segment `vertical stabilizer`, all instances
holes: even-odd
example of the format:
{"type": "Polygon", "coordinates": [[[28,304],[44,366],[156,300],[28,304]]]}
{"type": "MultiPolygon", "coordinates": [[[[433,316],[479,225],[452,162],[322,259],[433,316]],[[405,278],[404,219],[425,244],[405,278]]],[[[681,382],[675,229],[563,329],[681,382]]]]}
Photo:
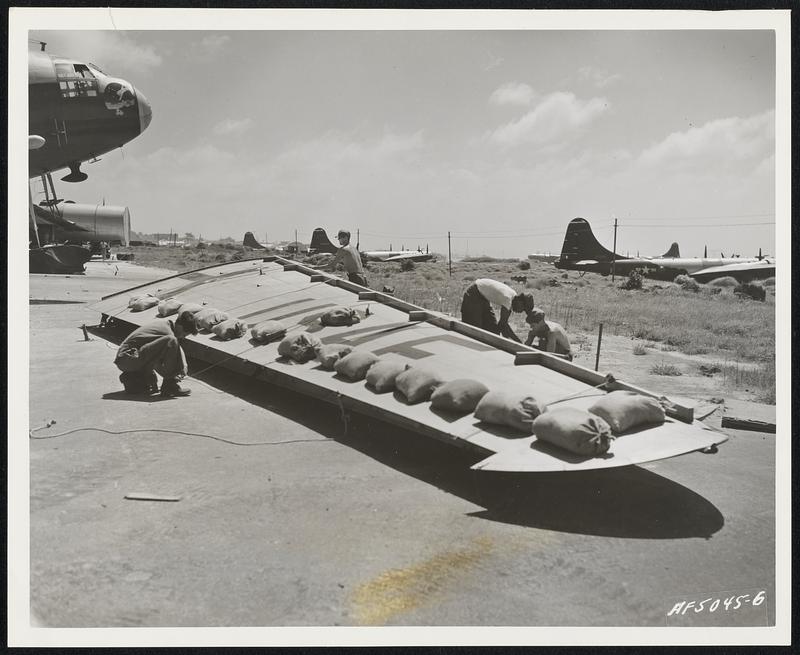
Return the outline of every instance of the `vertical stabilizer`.
{"type": "Polygon", "coordinates": [[[255,249],[265,249],[265,246],[257,242],[252,232],[247,231],[245,234],[243,240],[243,246],[255,249]]]}
{"type": "Polygon", "coordinates": [[[620,254],[616,255],[601,245],[594,236],[589,223],[586,219],[578,217],[569,222],[565,236],[559,261],[562,265],[587,260],[591,260],[599,262],[609,262],[613,259],[624,259],[620,254]]]}
{"type": "Polygon", "coordinates": [[[662,255],[661,254],[661,258],[680,258],[679,246],[677,242],[673,242],[667,252],[662,255]]]}
{"type": "Polygon", "coordinates": [[[326,253],[336,253],[338,249],[329,239],[324,229],[318,226],[313,232],[308,252],[309,254],[326,253]]]}

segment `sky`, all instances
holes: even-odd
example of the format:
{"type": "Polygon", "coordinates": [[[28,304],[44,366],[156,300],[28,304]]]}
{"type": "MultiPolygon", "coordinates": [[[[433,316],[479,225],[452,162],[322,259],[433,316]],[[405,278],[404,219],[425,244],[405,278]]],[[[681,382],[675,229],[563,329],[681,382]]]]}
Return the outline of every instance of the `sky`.
{"type": "Polygon", "coordinates": [[[89,181],[71,186],[55,178],[59,195],[76,201],[129,206],[133,230],[145,233],[191,232],[206,239],[241,238],[249,229],[262,241],[309,240],[313,228],[358,230],[362,250],[419,246],[446,254],[449,230],[454,256],[524,257],[533,252],[560,252],[567,223],[576,216],[587,218],[601,243],[612,248],[614,219],[618,220],[617,251],[623,254],[660,255],[676,240],[684,256],[731,254],[775,253],[775,36],[768,30],[571,31],[567,30],[293,31],[107,31],[32,31],[29,38],[46,41],[50,53],[93,62],[108,73],[132,82],[151,102],[154,120],[142,135],[93,164],[82,165],[89,181]]]}

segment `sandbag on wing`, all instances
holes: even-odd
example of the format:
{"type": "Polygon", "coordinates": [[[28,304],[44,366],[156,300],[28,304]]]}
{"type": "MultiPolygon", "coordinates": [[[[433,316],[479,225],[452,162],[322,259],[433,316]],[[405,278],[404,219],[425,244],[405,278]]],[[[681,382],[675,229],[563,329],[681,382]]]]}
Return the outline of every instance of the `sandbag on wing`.
{"type": "Polygon", "coordinates": [[[411,367],[396,376],[395,383],[396,389],[405,397],[407,402],[411,404],[429,400],[432,394],[438,387],[444,383],[444,379],[434,372],[420,367],[411,367]]]}
{"type": "Polygon", "coordinates": [[[227,340],[239,338],[245,334],[247,330],[247,324],[240,320],[231,318],[221,322],[213,326],[212,331],[217,337],[223,340],[227,340]]]}
{"type": "Polygon", "coordinates": [[[339,360],[352,352],[353,347],[341,344],[328,344],[322,346],[317,352],[317,358],[320,362],[320,366],[325,370],[334,370],[335,365],[339,360]]]}
{"type": "Polygon", "coordinates": [[[135,296],[130,299],[128,305],[132,312],[140,312],[151,308],[159,304],[159,298],[150,294],[143,294],[145,295],[135,296]]]}
{"type": "Polygon", "coordinates": [[[490,423],[512,427],[528,434],[532,433],[533,421],[545,411],[545,407],[530,394],[501,391],[489,391],[478,403],[474,414],[477,419],[490,423]]]}
{"type": "Polygon", "coordinates": [[[320,323],[324,326],[349,326],[360,321],[360,318],[355,310],[347,307],[337,307],[323,313],[320,317],[320,323]]]}
{"type": "Polygon", "coordinates": [[[387,359],[376,362],[369,370],[366,375],[366,384],[380,394],[391,391],[395,389],[396,381],[397,376],[404,371],[407,367],[405,363],[397,360],[387,359]]]}
{"type": "Polygon", "coordinates": [[[358,381],[364,379],[368,371],[379,359],[374,353],[364,350],[354,350],[337,361],[334,366],[334,370],[340,375],[352,381],[358,381]]]}
{"type": "Polygon", "coordinates": [[[659,401],[651,397],[624,390],[617,390],[609,393],[589,408],[589,412],[598,416],[605,420],[611,428],[614,434],[619,434],[628,430],[645,425],[663,424],[666,418],[665,412],[659,401]]]}
{"type": "Polygon", "coordinates": [[[488,387],[479,381],[471,379],[456,379],[447,382],[435,390],[431,397],[431,404],[434,408],[461,413],[469,413],[474,411],[478,403],[489,391],[488,387]]]}
{"type": "Polygon", "coordinates": [[[299,334],[285,337],[278,346],[278,354],[298,363],[305,363],[315,358],[317,351],[322,345],[319,339],[306,331],[299,334]]]}
{"type": "Polygon", "coordinates": [[[162,317],[166,317],[178,313],[179,309],[182,305],[181,301],[174,298],[171,298],[160,301],[158,304],[158,314],[162,317]]]}
{"type": "Polygon", "coordinates": [[[278,321],[270,320],[258,324],[251,328],[251,335],[254,340],[263,343],[267,343],[285,337],[286,333],[286,327],[278,321]]]}
{"type": "Polygon", "coordinates": [[[198,329],[210,331],[215,325],[229,319],[229,315],[225,312],[214,308],[205,308],[194,315],[198,328],[198,329]]]}
{"type": "Polygon", "coordinates": [[[596,456],[606,453],[609,449],[612,436],[610,427],[606,421],[598,416],[582,410],[567,407],[548,411],[535,419],[533,423],[533,430],[537,439],[544,441],[579,455],[596,456]]]}

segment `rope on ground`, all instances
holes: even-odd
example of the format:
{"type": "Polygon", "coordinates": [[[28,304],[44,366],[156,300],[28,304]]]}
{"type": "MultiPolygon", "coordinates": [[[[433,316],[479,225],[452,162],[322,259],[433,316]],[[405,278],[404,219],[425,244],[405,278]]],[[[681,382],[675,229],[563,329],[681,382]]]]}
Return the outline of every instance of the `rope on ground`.
{"type": "Polygon", "coordinates": [[[57,438],[80,432],[92,431],[115,435],[120,435],[138,433],[162,433],[205,438],[237,446],[266,446],[296,443],[327,442],[333,441],[327,438],[317,439],[301,439],[261,442],[239,442],[213,435],[160,428],[140,428],[116,431],[90,426],[76,428],[56,434],[43,436],[34,436],[33,433],[51,426],[56,421],[52,420],[45,425],[29,431],[29,439],[34,440],[43,440],[57,438]]]}

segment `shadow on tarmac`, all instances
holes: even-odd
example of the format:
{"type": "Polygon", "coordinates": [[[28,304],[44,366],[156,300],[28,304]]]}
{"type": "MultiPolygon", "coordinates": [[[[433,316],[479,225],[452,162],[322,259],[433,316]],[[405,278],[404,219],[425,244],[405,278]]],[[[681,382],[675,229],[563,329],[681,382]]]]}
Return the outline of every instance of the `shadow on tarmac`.
{"type": "MultiPolygon", "coordinates": [[[[650,539],[709,538],[724,526],[724,517],[712,503],[684,486],[637,466],[629,466],[590,471],[530,474],[470,470],[484,456],[361,415],[351,414],[346,429],[339,408],[265,382],[251,379],[219,367],[198,376],[191,371],[208,368],[207,363],[189,359],[190,377],[287,418],[352,448],[386,465],[484,508],[469,515],[477,518],[535,528],[598,536],[650,539]]],[[[89,328],[93,334],[118,342],[125,337],[108,330],[89,328]]]]}
{"type": "Polygon", "coordinates": [[[196,379],[291,420],[359,451],[384,464],[484,508],[469,515],[477,518],[536,528],[599,536],[654,539],[709,538],[724,526],[724,517],[712,503],[684,486],[637,466],[628,466],[602,470],[564,473],[518,474],[471,470],[470,466],[485,457],[361,415],[351,414],[346,429],[338,408],[262,381],[255,381],[218,367],[196,379]]]}

